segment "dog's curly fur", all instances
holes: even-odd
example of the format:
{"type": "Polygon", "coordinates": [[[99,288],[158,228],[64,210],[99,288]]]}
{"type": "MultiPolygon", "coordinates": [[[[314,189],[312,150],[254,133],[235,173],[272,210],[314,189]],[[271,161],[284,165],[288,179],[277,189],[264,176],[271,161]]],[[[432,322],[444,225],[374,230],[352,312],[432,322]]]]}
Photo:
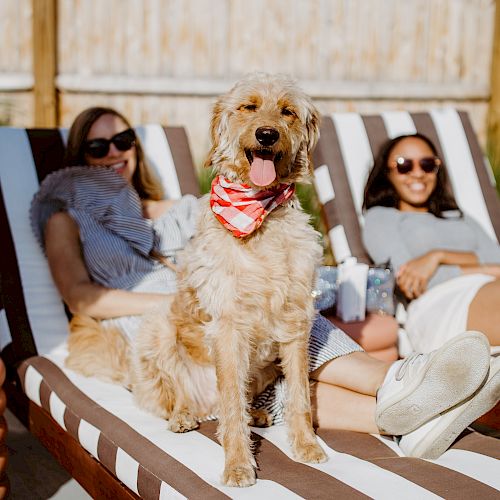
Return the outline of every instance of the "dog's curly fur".
{"type": "Polygon", "coordinates": [[[125,387],[130,387],[130,346],[122,332],[117,328],[104,328],[99,320],[84,315],[74,315],[70,323],[70,334],[68,340],[68,355],[65,361],[66,367],[87,376],[94,376],[105,381],[119,384],[125,387]]]}
{"type": "MultiPolygon", "coordinates": [[[[317,235],[295,197],[271,212],[257,231],[242,239],[235,238],[211,213],[208,195],[201,200],[202,207],[197,233],[183,253],[177,294],[170,309],[148,319],[138,336],[134,351],[132,388],[139,405],[169,420],[170,430],[181,432],[196,428],[200,419],[213,412],[219,415],[218,435],[225,452],[225,468],[222,480],[226,485],[245,486],[255,483],[255,461],[251,450],[249,422],[269,424],[266,414],[250,412],[249,399],[277,376],[275,361],[279,360],[288,385],[286,417],[291,445],[297,459],[306,462],[319,462],[327,459],[312,429],[308,375],[307,346],[314,313],[311,292],[315,268],[322,254],[317,235]]],[[[231,181],[253,185],[250,179],[250,161],[262,153],[274,159],[276,178],[266,189],[278,184],[309,181],[312,173],[310,155],[319,135],[319,114],[309,98],[288,77],[254,74],[239,82],[216,102],[211,122],[212,145],[206,164],[231,181]],[[263,148],[255,133],[261,127],[278,131],[277,141],[263,148]]]]}

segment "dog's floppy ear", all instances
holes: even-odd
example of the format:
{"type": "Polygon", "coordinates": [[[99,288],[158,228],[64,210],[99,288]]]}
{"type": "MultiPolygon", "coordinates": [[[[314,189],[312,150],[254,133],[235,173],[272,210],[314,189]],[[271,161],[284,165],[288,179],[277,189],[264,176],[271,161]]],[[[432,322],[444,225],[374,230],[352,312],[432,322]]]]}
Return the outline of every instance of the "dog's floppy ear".
{"type": "Polygon", "coordinates": [[[307,96],[303,101],[303,110],[305,110],[305,116],[302,114],[302,119],[305,126],[302,140],[295,159],[296,170],[301,172],[301,177],[297,178],[297,182],[302,182],[306,183],[310,182],[313,173],[312,152],[319,138],[320,133],[319,129],[320,121],[320,113],[307,96]]]}
{"type": "Polygon", "coordinates": [[[319,112],[312,102],[309,102],[308,111],[308,115],[306,119],[307,139],[307,150],[310,155],[315,146],[319,138],[320,132],[320,114],[319,112]]]}
{"type": "Polygon", "coordinates": [[[222,130],[223,112],[224,107],[221,97],[216,102],[213,108],[210,126],[210,131],[211,147],[204,164],[205,167],[211,167],[214,163],[215,158],[214,157],[219,147],[222,130]]]}

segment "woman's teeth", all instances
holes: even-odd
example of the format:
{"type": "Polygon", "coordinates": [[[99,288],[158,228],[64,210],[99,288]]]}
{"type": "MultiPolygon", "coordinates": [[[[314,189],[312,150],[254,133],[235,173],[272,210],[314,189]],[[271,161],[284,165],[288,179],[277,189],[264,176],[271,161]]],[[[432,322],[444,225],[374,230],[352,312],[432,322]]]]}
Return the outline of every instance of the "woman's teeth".
{"type": "Polygon", "coordinates": [[[117,170],[118,170],[125,167],[125,162],[123,161],[121,162],[109,165],[109,167],[114,169],[117,170]]]}
{"type": "Polygon", "coordinates": [[[425,184],[421,183],[412,183],[408,185],[408,186],[411,191],[419,192],[424,190],[425,188],[425,184]]]}

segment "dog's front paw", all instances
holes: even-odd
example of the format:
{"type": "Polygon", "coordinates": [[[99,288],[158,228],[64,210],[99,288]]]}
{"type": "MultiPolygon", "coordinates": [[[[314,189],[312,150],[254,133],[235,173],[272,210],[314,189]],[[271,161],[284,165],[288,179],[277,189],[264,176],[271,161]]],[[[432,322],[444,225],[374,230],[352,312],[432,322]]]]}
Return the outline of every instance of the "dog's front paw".
{"type": "Polygon", "coordinates": [[[177,413],[171,415],[168,422],[168,427],[172,432],[181,433],[189,431],[198,428],[199,424],[196,418],[187,410],[182,410],[177,413]]]}
{"type": "Polygon", "coordinates": [[[326,454],[319,444],[315,439],[314,441],[305,443],[295,446],[294,454],[297,461],[308,463],[320,463],[325,462],[328,458],[326,454]]]}
{"type": "Polygon", "coordinates": [[[260,427],[268,427],[272,425],[273,420],[270,414],[266,410],[262,409],[251,409],[250,412],[251,421],[250,424],[251,426],[260,427]]]}
{"type": "Polygon", "coordinates": [[[241,465],[237,466],[232,466],[234,467],[226,466],[223,474],[222,481],[225,485],[229,486],[242,487],[247,487],[255,484],[256,480],[256,476],[254,468],[252,465],[241,465]]]}

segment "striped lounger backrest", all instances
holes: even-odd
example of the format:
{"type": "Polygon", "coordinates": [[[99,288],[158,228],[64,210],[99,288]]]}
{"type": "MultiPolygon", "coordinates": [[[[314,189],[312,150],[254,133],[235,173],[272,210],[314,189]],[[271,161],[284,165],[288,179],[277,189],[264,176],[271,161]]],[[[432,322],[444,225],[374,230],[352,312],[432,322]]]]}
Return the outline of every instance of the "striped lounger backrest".
{"type": "MultiPolygon", "coordinates": [[[[45,354],[64,340],[67,334],[67,319],[61,299],[54,285],[44,256],[32,234],[28,214],[32,197],[47,174],[61,166],[67,129],[28,129],[0,127],[0,190],[0,235],[2,244],[1,273],[1,300],[3,307],[0,311],[0,347],[7,362],[16,363],[34,354],[45,354]]],[[[199,187],[185,130],[180,127],[162,127],[158,125],[146,125],[135,128],[143,143],[146,157],[159,176],[168,198],[176,199],[185,194],[199,195],[199,187]]]]}
{"type": "Polygon", "coordinates": [[[356,113],[336,113],[323,117],[320,139],[314,153],[315,185],[319,200],[322,205],[324,219],[335,258],[339,262],[352,255],[364,262],[371,263],[362,242],[361,231],[363,222],[362,207],[364,186],[375,155],[386,140],[400,135],[418,132],[427,136],[435,143],[447,166],[456,199],[460,207],[479,222],[490,236],[500,241],[500,202],[496,192],[493,174],[482,152],[467,113],[448,108],[414,113],[394,111],[372,115],[363,115],[356,113]]]}

